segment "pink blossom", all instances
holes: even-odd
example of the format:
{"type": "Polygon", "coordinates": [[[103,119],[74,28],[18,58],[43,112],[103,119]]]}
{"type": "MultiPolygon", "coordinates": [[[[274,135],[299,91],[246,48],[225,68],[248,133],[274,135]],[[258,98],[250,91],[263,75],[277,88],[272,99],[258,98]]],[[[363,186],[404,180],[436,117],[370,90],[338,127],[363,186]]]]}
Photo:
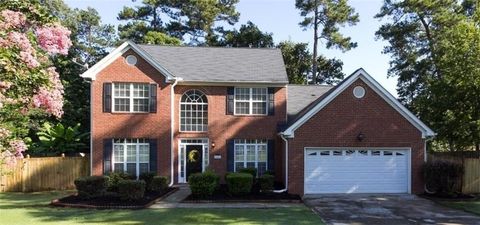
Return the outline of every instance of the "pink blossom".
{"type": "Polygon", "coordinates": [[[13,154],[8,150],[1,152],[0,157],[0,162],[4,162],[5,163],[7,167],[12,167],[16,165],[16,158],[14,154],[13,154]]]}
{"type": "Polygon", "coordinates": [[[0,29],[4,29],[2,30],[13,28],[19,28],[23,27],[26,23],[26,18],[24,14],[23,13],[9,10],[4,10],[1,12],[2,18],[3,16],[3,21],[0,21],[0,29]]]}
{"type": "Polygon", "coordinates": [[[7,129],[2,127],[0,127],[0,139],[4,139],[8,137],[9,135],[10,137],[11,132],[7,129]]]}
{"type": "Polygon", "coordinates": [[[33,55],[31,52],[23,51],[20,52],[20,57],[23,62],[25,62],[28,68],[35,68],[39,66],[40,64],[37,60],[33,55]]]}
{"type": "Polygon", "coordinates": [[[12,83],[8,81],[0,81],[0,92],[3,92],[7,90],[11,87],[12,83]]]}
{"type": "Polygon", "coordinates": [[[22,33],[14,31],[8,33],[8,39],[10,42],[10,46],[18,46],[22,51],[26,51],[35,52],[35,50],[32,46],[29,39],[27,37],[25,33],[22,33]]]}
{"type": "Polygon", "coordinates": [[[58,53],[64,55],[68,54],[68,49],[71,47],[72,43],[69,37],[71,33],[68,29],[60,25],[53,25],[55,26],[50,26],[38,28],[36,31],[37,36],[40,47],[46,51],[50,54],[56,54],[58,53]]]}
{"type": "Polygon", "coordinates": [[[59,118],[63,115],[63,92],[64,94],[63,86],[60,80],[59,74],[56,72],[54,67],[51,67],[46,70],[50,77],[51,86],[50,88],[40,87],[36,94],[33,97],[33,106],[37,108],[43,108],[46,112],[55,116],[59,118]]]}
{"type": "Polygon", "coordinates": [[[9,142],[10,146],[13,151],[15,156],[18,158],[23,158],[23,151],[24,153],[27,149],[27,145],[26,145],[23,140],[14,140],[9,142]]]}

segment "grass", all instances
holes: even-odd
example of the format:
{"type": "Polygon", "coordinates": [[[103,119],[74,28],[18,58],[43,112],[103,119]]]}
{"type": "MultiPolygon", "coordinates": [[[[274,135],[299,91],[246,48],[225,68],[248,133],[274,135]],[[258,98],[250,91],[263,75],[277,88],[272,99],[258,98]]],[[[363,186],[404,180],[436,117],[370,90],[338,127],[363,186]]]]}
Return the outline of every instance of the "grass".
{"type": "Polygon", "coordinates": [[[7,224],[53,224],[57,225],[70,224],[159,224],[269,224],[273,225],[280,224],[323,224],[319,217],[313,213],[306,207],[298,207],[271,209],[155,209],[133,210],[102,210],[59,208],[50,207],[48,204],[51,200],[68,194],[65,192],[44,192],[27,194],[19,193],[0,193],[0,225],[7,224]]]}
{"type": "Polygon", "coordinates": [[[450,201],[440,201],[440,204],[450,207],[463,210],[469,212],[479,215],[480,215],[480,200],[472,201],[454,201],[448,200],[450,201]]]}

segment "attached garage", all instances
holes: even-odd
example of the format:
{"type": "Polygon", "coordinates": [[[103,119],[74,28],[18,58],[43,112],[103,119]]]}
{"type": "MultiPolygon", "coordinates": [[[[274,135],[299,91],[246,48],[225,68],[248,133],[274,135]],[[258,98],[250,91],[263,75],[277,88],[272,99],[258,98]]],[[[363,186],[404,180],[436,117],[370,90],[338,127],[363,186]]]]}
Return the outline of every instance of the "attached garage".
{"type": "Polygon", "coordinates": [[[410,159],[409,161],[410,149],[383,148],[305,148],[304,191],[305,194],[340,193],[410,193],[410,159]]]}

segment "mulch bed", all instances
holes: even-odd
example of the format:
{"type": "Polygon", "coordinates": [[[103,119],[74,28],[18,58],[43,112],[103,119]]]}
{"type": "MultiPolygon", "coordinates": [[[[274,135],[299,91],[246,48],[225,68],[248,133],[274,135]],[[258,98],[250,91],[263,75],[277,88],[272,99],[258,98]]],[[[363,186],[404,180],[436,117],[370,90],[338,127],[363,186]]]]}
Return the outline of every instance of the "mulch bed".
{"type": "Polygon", "coordinates": [[[274,192],[266,193],[261,193],[258,189],[254,188],[251,194],[240,196],[233,196],[228,193],[226,185],[221,185],[219,189],[211,196],[206,198],[200,198],[190,195],[182,202],[189,203],[220,203],[225,202],[229,203],[234,202],[273,202],[296,203],[302,203],[301,196],[292,194],[285,193],[272,193],[274,192]]]}
{"type": "Polygon", "coordinates": [[[141,209],[146,208],[154,204],[155,202],[164,198],[176,191],[179,188],[169,188],[165,191],[161,192],[146,192],[144,198],[134,201],[125,201],[114,195],[85,200],[78,197],[77,194],[70,195],[63,198],[53,200],[50,205],[63,207],[82,208],[107,209],[141,209]]]}

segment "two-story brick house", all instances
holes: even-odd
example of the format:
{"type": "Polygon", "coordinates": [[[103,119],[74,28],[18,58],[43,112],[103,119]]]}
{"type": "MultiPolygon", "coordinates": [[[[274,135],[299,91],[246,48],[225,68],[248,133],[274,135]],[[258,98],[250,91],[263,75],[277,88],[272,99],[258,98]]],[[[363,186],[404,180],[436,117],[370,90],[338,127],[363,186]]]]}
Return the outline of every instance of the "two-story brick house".
{"type": "Polygon", "coordinates": [[[273,172],[277,180],[285,184],[288,192],[300,194],[318,193],[419,192],[423,190],[420,168],[425,156],[425,140],[435,134],[398,102],[361,68],[337,86],[311,86],[289,85],[280,49],[185,47],[142,45],[126,42],[88,70],[81,76],[91,80],[91,145],[92,173],[97,175],[115,171],[124,171],[136,175],[150,170],[170,178],[171,184],[186,183],[189,174],[211,168],[222,177],[228,171],[236,171],[245,167],[256,167],[260,176],[267,171],[273,172]]]}

